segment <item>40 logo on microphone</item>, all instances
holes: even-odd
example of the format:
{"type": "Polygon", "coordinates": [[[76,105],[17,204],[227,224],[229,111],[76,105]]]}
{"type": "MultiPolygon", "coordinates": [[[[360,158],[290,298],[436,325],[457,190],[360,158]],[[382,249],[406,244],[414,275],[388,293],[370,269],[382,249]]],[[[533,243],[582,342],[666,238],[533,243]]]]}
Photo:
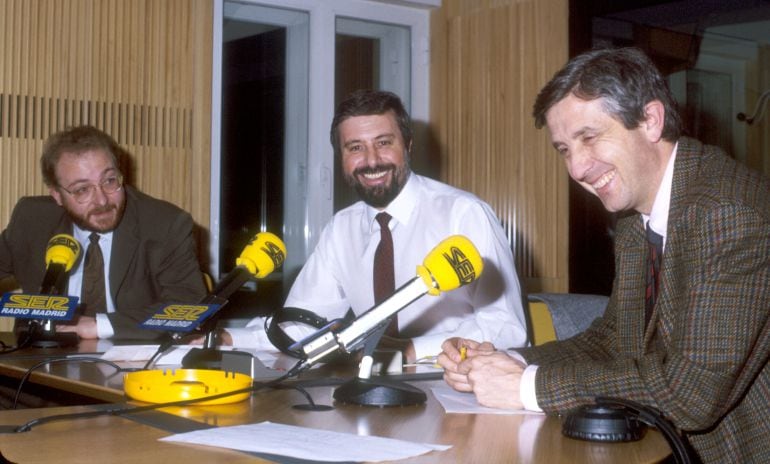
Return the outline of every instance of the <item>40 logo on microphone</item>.
{"type": "Polygon", "coordinates": [[[470,283],[479,278],[483,270],[483,261],[477,249],[467,237],[460,235],[454,235],[445,239],[434,248],[425,258],[422,266],[418,266],[418,273],[429,288],[428,293],[434,296],[470,283]]]}
{"type": "Polygon", "coordinates": [[[276,269],[282,266],[285,259],[285,253],[280,246],[275,243],[270,241],[266,241],[262,249],[270,257],[273,262],[276,269]]]}
{"type": "Polygon", "coordinates": [[[476,278],[476,274],[475,269],[472,263],[461,249],[454,246],[450,248],[448,252],[443,253],[444,258],[448,261],[456,273],[461,284],[459,285],[464,285],[473,282],[476,278]]]}

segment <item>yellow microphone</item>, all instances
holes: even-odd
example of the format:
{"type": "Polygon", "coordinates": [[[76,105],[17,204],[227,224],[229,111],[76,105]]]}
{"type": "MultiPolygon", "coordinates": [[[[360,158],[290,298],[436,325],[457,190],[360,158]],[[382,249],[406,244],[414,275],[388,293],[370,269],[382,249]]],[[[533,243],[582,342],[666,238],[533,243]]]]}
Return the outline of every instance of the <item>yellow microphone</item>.
{"type": "Polygon", "coordinates": [[[40,294],[46,294],[57,295],[62,293],[64,278],[77,261],[81,251],[81,247],[78,241],[70,235],[66,234],[58,234],[49,239],[45,255],[46,271],[41,285],[40,294]]]}
{"type": "MultiPolygon", "coordinates": [[[[220,281],[210,293],[201,299],[200,304],[219,304],[220,308],[229,302],[229,298],[241,287],[254,277],[261,279],[278,269],[284,262],[286,258],[286,247],[280,238],[270,232],[261,232],[251,239],[244,248],[236,261],[236,267],[224,277],[220,281]]],[[[202,348],[192,348],[182,360],[182,367],[187,368],[211,368],[218,369],[221,364],[221,353],[214,349],[217,343],[216,325],[217,317],[209,317],[199,328],[206,333],[202,348]]]]}
{"type": "Polygon", "coordinates": [[[200,303],[209,303],[227,300],[232,294],[253,277],[261,279],[273,272],[282,265],[286,258],[286,247],[280,238],[270,232],[261,232],[251,239],[244,248],[240,255],[236,260],[236,267],[223,278],[211,293],[204,298],[200,303]]]}
{"type": "Polygon", "coordinates": [[[65,271],[70,271],[79,256],[81,249],[79,242],[73,237],[67,234],[57,234],[50,239],[48,243],[45,258],[46,264],[54,263],[64,265],[65,271]]]}
{"type": "Polygon", "coordinates": [[[479,278],[483,270],[483,261],[477,249],[469,239],[460,235],[454,235],[445,239],[430,251],[421,264],[417,266],[417,276],[399,288],[388,298],[359,316],[348,325],[340,330],[333,324],[323,328],[314,334],[290,346],[291,351],[300,352],[306,357],[306,367],[318,362],[334,351],[341,349],[347,352],[353,352],[386,323],[390,317],[416,300],[426,294],[436,296],[443,292],[450,291],[464,285],[469,284],[479,278]]]}
{"type": "Polygon", "coordinates": [[[425,258],[422,265],[417,265],[417,274],[423,281],[428,288],[427,293],[431,295],[436,296],[443,292],[452,290],[475,281],[483,271],[483,261],[477,249],[467,237],[460,235],[455,235],[447,238],[434,248],[425,258]]]}
{"type": "Polygon", "coordinates": [[[260,232],[250,241],[236,260],[236,265],[245,267],[252,275],[258,278],[263,278],[281,266],[286,258],[286,248],[284,243],[275,235],[269,232],[260,232]]]}

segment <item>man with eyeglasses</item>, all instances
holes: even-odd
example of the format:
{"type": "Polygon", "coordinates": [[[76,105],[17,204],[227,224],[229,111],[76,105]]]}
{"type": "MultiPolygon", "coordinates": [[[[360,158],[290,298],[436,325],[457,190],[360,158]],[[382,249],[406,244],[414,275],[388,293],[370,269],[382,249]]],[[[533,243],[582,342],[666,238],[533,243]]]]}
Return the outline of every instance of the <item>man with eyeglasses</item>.
{"type": "Polygon", "coordinates": [[[70,234],[81,243],[83,253],[70,272],[66,294],[88,301],[80,307],[77,319],[56,326],[56,332],[75,332],[81,338],[145,339],[157,337],[158,333],[141,329],[138,325],[165,304],[176,302],[196,302],[206,294],[193,237],[193,221],[188,213],[169,203],[148,196],[125,184],[118,160],[122,150],[108,134],[89,126],[81,126],[55,133],[46,141],[41,159],[42,176],[51,196],[23,197],[17,204],[7,227],[0,237],[0,279],[12,275],[25,293],[38,293],[47,266],[44,257],[49,239],[56,234],[70,234]],[[95,265],[87,265],[88,260],[99,255],[95,265]]]}

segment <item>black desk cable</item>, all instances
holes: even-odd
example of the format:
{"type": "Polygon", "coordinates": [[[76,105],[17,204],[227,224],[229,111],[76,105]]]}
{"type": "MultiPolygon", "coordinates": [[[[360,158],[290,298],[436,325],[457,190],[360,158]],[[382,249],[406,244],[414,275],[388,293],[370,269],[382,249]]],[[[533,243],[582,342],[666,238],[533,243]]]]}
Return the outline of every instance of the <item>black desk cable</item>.
{"type": "MultiPolygon", "coordinates": [[[[26,432],[39,425],[58,421],[97,417],[104,415],[120,416],[171,407],[187,406],[245,393],[253,393],[264,389],[277,387],[287,379],[297,374],[303,362],[299,362],[281,377],[266,382],[254,383],[249,387],[209,396],[163,403],[158,403],[142,406],[131,406],[117,405],[116,407],[84,412],[63,414],[42,417],[31,420],[19,426],[0,426],[0,433],[11,433],[26,432]]],[[[34,369],[51,362],[70,361],[104,362],[115,367],[120,372],[127,370],[114,363],[98,358],[74,357],[76,358],[59,358],[39,363],[28,370],[22,381],[26,380],[34,369]]],[[[295,388],[309,399],[308,405],[302,405],[298,409],[325,410],[331,408],[327,406],[316,405],[304,389],[300,386],[287,386],[283,388],[295,388]]],[[[20,382],[19,392],[22,387],[20,382]]],[[[137,371],[142,369],[132,369],[137,371]]]]}
{"type": "Polygon", "coordinates": [[[25,373],[20,380],[14,398],[11,408],[16,410],[23,386],[35,370],[43,366],[56,363],[73,363],[71,362],[101,363],[106,364],[116,369],[115,375],[122,372],[131,372],[141,370],[137,368],[124,368],[112,362],[97,357],[81,356],[77,356],[73,357],[59,357],[45,360],[38,363],[27,369],[25,373]]]}

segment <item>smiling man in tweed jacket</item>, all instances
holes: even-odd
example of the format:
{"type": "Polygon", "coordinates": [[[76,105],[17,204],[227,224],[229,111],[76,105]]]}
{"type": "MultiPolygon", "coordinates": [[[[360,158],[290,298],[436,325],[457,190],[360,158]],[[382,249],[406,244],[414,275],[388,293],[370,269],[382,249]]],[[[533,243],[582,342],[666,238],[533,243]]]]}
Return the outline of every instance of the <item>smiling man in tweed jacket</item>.
{"type": "Polygon", "coordinates": [[[608,309],[587,331],[572,338],[514,352],[495,351],[490,344],[452,338],[444,343],[440,359],[448,384],[461,391],[473,391],[482,404],[494,407],[524,408],[558,414],[592,402],[598,396],[626,398],[658,409],[682,432],[703,462],[770,462],[770,370],[767,365],[770,348],[770,190],[768,180],[731,159],[718,149],[681,136],[681,122],[664,80],[646,56],[637,49],[596,50],[574,58],[542,89],[533,108],[537,127],[545,125],[572,178],[601,199],[606,209],[620,213],[615,242],[616,275],[608,309]],[[646,313],[647,225],[664,239],[656,298],[646,313]],[[468,346],[468,358],[462,362],[457,347],[468,346]]]}

